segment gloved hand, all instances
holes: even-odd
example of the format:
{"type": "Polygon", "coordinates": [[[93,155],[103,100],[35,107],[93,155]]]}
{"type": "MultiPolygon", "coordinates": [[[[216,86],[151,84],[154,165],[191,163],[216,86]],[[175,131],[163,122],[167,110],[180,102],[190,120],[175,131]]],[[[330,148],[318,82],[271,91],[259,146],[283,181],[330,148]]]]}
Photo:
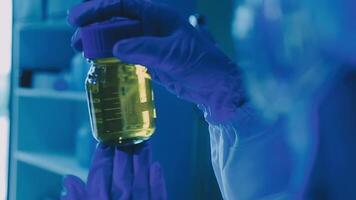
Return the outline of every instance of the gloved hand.
{"type": "Polygon", "coordinates": [[[73,176],[67,176],[64,180],[64,189],[61,200],[135,200],[167,200],[164,180],[159,163],[152,164],[151,157],[151,150],[149,144],[141,144],[139,145],[123,148],[119,148],[107,147],[103,145],[99,145],[95,153],[93,163],[88,176],[87,185],[77,177],[73,176]]]}
{"type": "MultiPolygon", "coordinates": [[[[158,4],[143,0],[94,0],[79,5],[70,10],[68,18],[69,23],[76,27],[82,27],[95,22],[104,21],[116,17],[123,17],[140,21],[142,25],[142,32],[140,37],[128,38],[117,42],[113,50],[113,54],[118,58],[125,62],[133,64],[140,64],[148,67],[149,72],[154,80],[166,87],[167,89],[181,98],[203,106],[208,109],[209,113],[208,120],[212,122],[220,122],[229,119],[235,111],[244,101],[244,96],[241,83],[241,74],[237,67],[222,51],[195,29],[174,10],[162,4],[158,4]]],[[[80,30],[73,36],[72,46],[78,50],[81,51],[80,30]]]]}

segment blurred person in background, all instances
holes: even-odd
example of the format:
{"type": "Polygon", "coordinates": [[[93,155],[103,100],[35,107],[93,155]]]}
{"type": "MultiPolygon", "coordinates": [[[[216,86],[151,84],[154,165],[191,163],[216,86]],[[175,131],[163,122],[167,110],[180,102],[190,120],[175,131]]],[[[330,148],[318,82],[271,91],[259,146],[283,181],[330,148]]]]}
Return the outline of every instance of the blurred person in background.
{"type": "MultiPolygon", "coordinates": [[[[124,17],[130,20],[139,20],[143,26],[139,36],[118,41],[113,50],[114,56],[128,63],[147,65],[153,79],[179,97],[197,104],[204,114],[209,125],[212,162],[217,180],[224,199],[307,199],[306,190],[309,182],[318,148],[320,120],[319,113],[320,104],[332,86],[343,66],[354,66],[356,62],[356,29],[355,14],[356,4],[351,0],[300,0],[248,0],[236,2],[233,29],[237,52],[237,65],[232,61],[213,43],[201,33],[195,29],[174,10],[164,5],[142,0],[113,0],[109,1],[92,1],[78,5],[70,11],[69,22],[79,29],[73,38],[73,47],[81,52],[80,28],[96,22],[108,20],[114,17],[124,17]]],[[[165,199],[166,195],[152,196],[152,194],[165,194],[163,176],[155,176],[148,173],[137,175],[122,176],[121,171],[131,165],[116,158],[117,153],[102,154],[103,159],[94,159],[91,174],[98,170],[104,172],[96,175],[97,181],[85,184],[77,178],[73,177],[64,182],[66,190],[63,199],[107,199],[165,199]],[[140,178],[143,187],[137,187],[135,179],[139,176],[144,176],[140,178]]],[[[353,191],[346,191],[342,194],[330,192],[330,196],[322,199],[353,199],[353,191]]],[[[150,171],[152,164],[148,162],[137,162],[142,164],[146,172],[150,171]]],[[[138,157],[147,161],[150,153],[138,157]]],[[[137,155],[132,152],[123,156],[137,155]]],[[[351,171],[349,177],[355,177],[351,171]]],[[[99,156],[102,149],[98,148],[99,156]]]]}

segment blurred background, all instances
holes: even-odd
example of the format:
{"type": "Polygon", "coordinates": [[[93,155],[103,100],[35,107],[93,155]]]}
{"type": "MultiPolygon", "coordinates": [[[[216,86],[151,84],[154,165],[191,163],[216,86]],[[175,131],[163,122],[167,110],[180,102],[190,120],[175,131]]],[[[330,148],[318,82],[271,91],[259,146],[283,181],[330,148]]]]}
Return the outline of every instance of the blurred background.
{"type": "MultiPolygon", "coordinates": [[[[62,179],[66,174],[75,174],[85,181],[95,142],[91,137],[84,85],[88,66],[80,54],[75,53],[70,46],[70,39],[73,31],[66,22],[67,9],[81,0],[1,0],[0,25],[1,29],[0,48],[0,199],[21,200],[46,200],[59,199],[62,179]]],[[[154,160],[161,162],[165,175],[169,199],[174,200],[220,200],[221,196],[211,167],[210,158],[209,133],[201,112],[194,105],[178,99],[159,86],[154,85],[157,114],[157,130],[152,140],[154,160]]],[[[356,76],[355,67],[349,66],[336,71],[328,91],[324,94],[317,111],[319,123],[318,131],[319,145],[308,189],[307,199],[349,199],[347,194],[355,193],[353,181],[356,176],[356,159],[353,154],[356,150],[355,140],[356,136],[356,76]]],[[[211,0],[154,0],[174,6],[187,18],[194,13],[200,13],[206,16],[208,28],[225,53],[234,58],[235,52],[231,29],[234,15],[233,10],[234,5],[232,0],[217,1],[211,0]]],[[[249,20],[249,13],[244,9],[240,9],[247,25],[249,20]]]]}

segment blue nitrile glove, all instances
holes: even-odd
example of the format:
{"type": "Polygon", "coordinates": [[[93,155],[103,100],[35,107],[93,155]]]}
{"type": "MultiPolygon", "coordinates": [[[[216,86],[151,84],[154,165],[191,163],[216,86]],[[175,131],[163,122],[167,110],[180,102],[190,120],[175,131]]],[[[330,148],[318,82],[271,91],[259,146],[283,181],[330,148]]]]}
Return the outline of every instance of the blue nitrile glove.
{"type": "MultiPolygon", "coordinates": [[[[185,20],[174,10],[164,5],[142,0],[96,0],[83,3],[73,8],[69,13],[68,19],[69,23],[76,27],[82,27],[95,22],[108,20],[114,17],[123,17],[140,21],[142,25],[142,32],[140,37],[129,38],[118,41],[113,50],[113,54],[118,58],[125,62],[147,66],[153,79],[164,86],[170,91],[183,99],[202,105],[209,110],[208,120],[212,122],[221,122],[230,118],[235,111],[244,101],[244,96],[241,82],[241,73],[235,64],[218,48],[185,20]]],[[[80,28],[73,38],[72,46],[78,50],[81,51],[80,28]]]]}
{"type": "Polygon", "coordinates": [[[164,178],[159,164],[151,162],[151,149],[148,143],[122,148],[107,147],[103,145],[99,145],[95,153],[93,163],[88,176],[87,185],[77,177],[71,175],[66,177],[63,183],[64,189],[61,200],[147,200],[167,200],[164,178]]]}

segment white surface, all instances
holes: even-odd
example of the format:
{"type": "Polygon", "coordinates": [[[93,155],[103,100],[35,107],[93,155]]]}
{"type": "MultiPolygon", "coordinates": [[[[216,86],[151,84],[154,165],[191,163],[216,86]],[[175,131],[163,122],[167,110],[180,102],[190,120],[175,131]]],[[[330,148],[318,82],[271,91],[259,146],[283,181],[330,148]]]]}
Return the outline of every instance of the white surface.
{"type": "Polygon", "coordinates": [[[2,116],[4,117],[0,117],[0,139],[1,143],[0,148],[0,199],[6,200],[7,186],[7,179],[8,155],[8,143],[9,121],[7,116],[2,116]]]}
{"type": "Polygon", "coordinates": [[[83,180],[85,181],[87,177],[88,170],[87,169],[80,166],[74,156],[56,154],[46,153],[42,153],[16,152],[15,155],[15,159],[38,167],[52,172],[62,176],[68,175],[69,174],[74,175],[79,177],[83,180]]]}
{"type": "Polygon", "coordinates": [[[10,0],[2,0],[0,8],[0,25],[1,29],[0,46],[0,74],[3,75],[9,74],[11,65],[11,58],[12,36],[12,1],[10,0]]]}
{"type": "Polygon", "coordinates": [[[1,84],[0,93],[0,114],[1,112],[0,121],[0,199],[5,200],[7,195],[7,181],[8,173],[7,175],[8,159],[8,151],[9,129],[9,122],[7,114],[7,110],[8,86],[8,80],[4,78],[9,76],[11,65],[11,60],[12,38],[12,0],[2,0],[0,8],[0,25],[1,29],[0,46],[0,79],[1,84]]]}

